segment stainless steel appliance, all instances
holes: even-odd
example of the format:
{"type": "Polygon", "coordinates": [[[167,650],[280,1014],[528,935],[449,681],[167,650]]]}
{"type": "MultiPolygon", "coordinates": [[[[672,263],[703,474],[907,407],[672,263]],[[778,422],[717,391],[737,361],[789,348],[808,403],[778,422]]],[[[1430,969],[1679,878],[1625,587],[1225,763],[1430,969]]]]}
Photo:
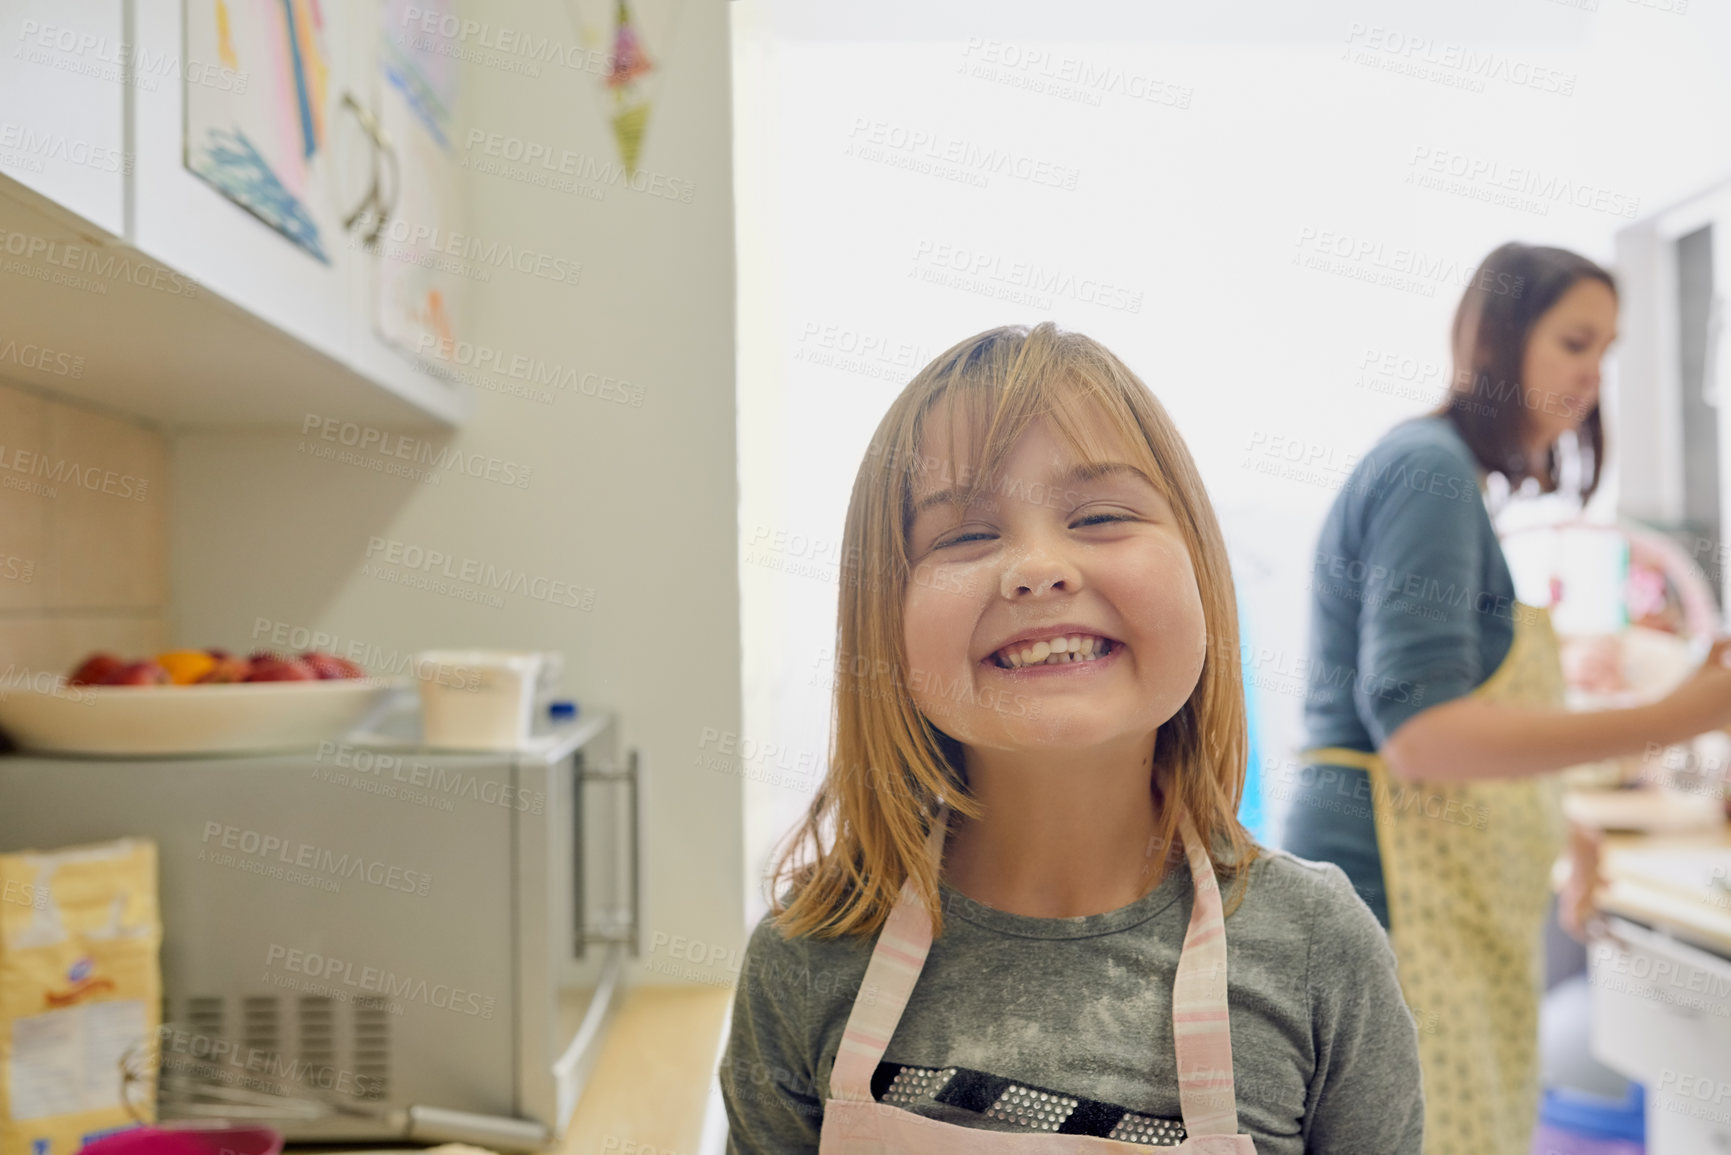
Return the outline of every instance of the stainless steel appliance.
{"type": "Polygon", "coordinates": [[[323,744],[313,752],[259,756],[115,759],[16,754],[0,757],[0,849],[53,848],[137,834],[158,842],[165,1021],[244,1044],[249,1053],[331,1092],[346,1086],[369,1105],[418,1109],[389,1121],[336,1115],[302,1123],[273,1122],[292,1140],[456,1139],[501,1149],[532,1149],[563,1132],[620,997],[625,954],[638,954],[636,752],[621,760],[614,717],[588,713],[538,734],[530,751],[510,753],[433,753],[402,738],[323,744]]]}

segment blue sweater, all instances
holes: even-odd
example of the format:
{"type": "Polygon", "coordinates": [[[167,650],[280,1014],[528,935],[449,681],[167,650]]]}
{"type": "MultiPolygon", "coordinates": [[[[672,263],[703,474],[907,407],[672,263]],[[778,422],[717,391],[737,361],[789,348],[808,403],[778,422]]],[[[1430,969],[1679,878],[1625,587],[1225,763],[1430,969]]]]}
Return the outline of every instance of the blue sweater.
{"type": "MultiPolygon", "coordinates": [[[[1513,580],[1479,490],[1476,459],[1446,417],[1424,417],[1403,422],[1388,433],[1355,467],[1328,513],[1312,560],[1310,633],[1305,712],[1307,746],[1378,750],[1402,723],[1423,710],[1466,695],[1490,676],[1513,644],[1513,580]]],[[[1362,770],[1320,763],[1284,767],[1272,775],[1264,790],[1290,800],[1282,845],[1297,856],[1339,864],[1385,928],[1388,916],[1368,778],[1362,770]]]]}

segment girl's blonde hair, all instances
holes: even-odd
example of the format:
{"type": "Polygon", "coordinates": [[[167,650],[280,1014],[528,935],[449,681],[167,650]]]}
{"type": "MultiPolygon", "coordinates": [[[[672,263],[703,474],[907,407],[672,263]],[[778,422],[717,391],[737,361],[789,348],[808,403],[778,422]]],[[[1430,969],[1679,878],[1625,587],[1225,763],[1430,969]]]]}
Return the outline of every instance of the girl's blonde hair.
{"type": "MultiPolygon", "coordinates": [[[[1185,805],[1221,877],[1242,879],[1228,912],[1240,901],[1257,845],[1236,817],[1244,786],[1248,745],[1234,593],[1222,534],[1191,456],[1167,413],[1140,379],[1098,342],[1048,323],[997,327],[958,343],[921,369],[884,414],[855,479],[844,526],[832,735],[827,774],[770,876],[772,920],[784,936],[835,937],[878,933],[908,878],[943,933],[939,878],[923,846],[941,801],[971,820],[983,812],[967,790],[961,744],[935,728],[915,706],[906,678],[902,601],[912,571],[906,547],[923,429],[939,401],[949,401],[952,439],[960,429],[985,430],[979,467],[958,467],[956,504],[964,508],[996,474],[1022,432],[1036,417],[1047,416],[1077,459],[1090,464],[1115,460],[1120,452],[1098,441],[1081,415],[1092,406],[1170,503],[1188,548],[1201,598],[1208,643],[1203,669],[1187,702],[1156,732],[1152,784],[1156,797],[1185,805]],[[791,881],[791,902],[775,897],[784,877],[791,881]]],[[[1168,849],[1158,875],[1183,862],[1176,807],[1162,804],[1160,844],[1168,849]]]]}

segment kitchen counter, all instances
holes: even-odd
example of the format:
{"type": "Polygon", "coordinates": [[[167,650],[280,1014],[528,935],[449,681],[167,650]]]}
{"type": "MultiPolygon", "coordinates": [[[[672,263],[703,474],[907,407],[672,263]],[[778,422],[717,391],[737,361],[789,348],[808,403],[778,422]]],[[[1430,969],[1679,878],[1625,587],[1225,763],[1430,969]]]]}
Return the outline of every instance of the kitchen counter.
{"type": "Polygon", "coordinates": [[[628,991],[604,1042],[602,1050],[558,1150],[568,1155],[617,1152],[621,1155],[699,1155],[705,1112],[719,1063],[722,1027],[733,997],[733,987],[694,989],[683,987],[636,987],[628,991]]]}
{"type": "MultiPolygon", "coordinates": [[[[1693,800],[1659,799],[1650,791],[1587,791],[1571,793],[1565,800],[1566,813],[1604,829],[1614,815],[1639,810],[1647,821],[1674,826],[1670,831],[1636,832],[1607,829],[1603,837],[1601,872],[1605,880],[1594,904],[1602,914],[1621,916],[1665,932],[1708,950],[1731,957],[1731,890],[1713,885],[1715,876],[1731,884],[1731,824],[1710,809],[1705,811],[1693,800]]],[[[1558,882],[1567,862],[1559,863],[1558,882]]]]}
{"type": "Polygon", "coordinates": [[[1619,915],[1668,932],[1711,951],[1731,957],[1731,890],[1722,896],[1692,881],[1694,872],[1671,871],[1668,878],[1651,868],[1670,858],[1679,866],[1700,861],[1705,853],[1718,851],[1731,870],[1731,826],[1714,832],[1670,835],[1606,834],[1603,852],[1608,883],[1595,904],[1602,913],[1619,915]]]}

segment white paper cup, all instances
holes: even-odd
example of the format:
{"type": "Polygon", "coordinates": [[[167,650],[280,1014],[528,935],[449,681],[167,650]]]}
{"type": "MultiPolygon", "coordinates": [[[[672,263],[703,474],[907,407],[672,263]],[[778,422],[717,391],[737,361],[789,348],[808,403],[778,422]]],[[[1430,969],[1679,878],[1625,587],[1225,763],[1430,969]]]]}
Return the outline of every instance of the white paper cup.
{"type": "Polygon", "coordinates": [[[531,736],[537,685],[545,655],[536,651],[476,650],[425,651],[416,655],[422,716],[422,741],[427,747],[458,750],[511,750],[523,748],[531,736]]]}

